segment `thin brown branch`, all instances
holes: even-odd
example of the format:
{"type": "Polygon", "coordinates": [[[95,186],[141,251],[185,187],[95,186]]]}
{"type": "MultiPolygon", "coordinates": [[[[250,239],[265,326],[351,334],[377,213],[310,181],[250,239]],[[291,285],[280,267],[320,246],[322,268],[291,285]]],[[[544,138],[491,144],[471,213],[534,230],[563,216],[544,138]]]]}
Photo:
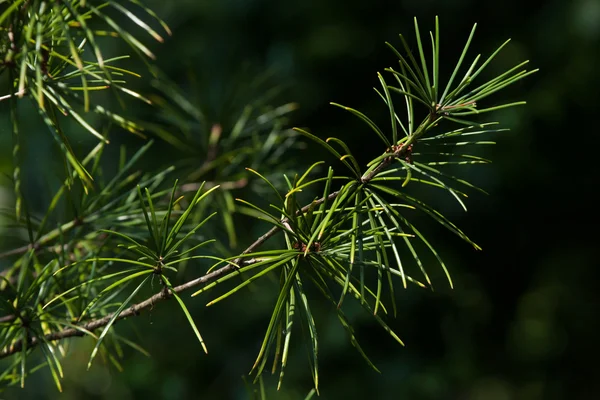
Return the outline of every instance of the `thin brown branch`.
{"type": "MultiPolygon", "coordinates": [[[[45,341],[53,341],[65,339],[71,337],[83,336],[85,331],[91,331],[106,326],[113,317],[114,312],[105,316],[80,325],[81,330],[68,328],[45,335],[45,341]]],[[[174,291],[178,293],[205,283],[212,282],[220,277],[236,270],[235,265],[251,264],[252,260],[243,261],[243,257],[239,257],[234,262],[203,276],[174,287],[174,291]]],[[[403,145],[397,146],[392,155],[383,160],[370,172],[362,176],[359,181],[362,184],[366,184],[370,181],[380,172],[392,163],[395,158],[403,157],[410,146],[420,135],[416,131],[403,145]]],[[[129,317],[139,315],[142,310],[152,307],[156,304],[171,297],[170,292],[161,291],[151,297],[124,310],[118,315],[117,321],[129,317]]],[[[275,226],[260,237],[241,253],[242,256],[252,252],[261,246],[279,231],[279,227],[275,226]]],[[[20,351],[23,344],[20,339],[0,352],[0,359],[5,358],[20,351]]],[[[325,198],[321,198],[302,208],[298,213],[305,213],[312,207],[334,199],[339,195],[340,191],[334,191],[325,198]]],[[[36,337],[32,337],[27,344],[28,348],[38,345],[41,341],[36,337]]],[[[287,222],[287,218],[281,222],[287,222]]],[[[2,318],[9,318],[9,315],[2,318]]]]}
{"type": "MultiPolygon", "coordinates": [[[[258,248],[271,237],[275,235],[281,228],[277,226],[274,226],[267,232],[261,236],[246,249],[241,253],[241,257],[242,256],[252,252],[258,248]]],[[[310,204],[305,206],[297,212],[299,214],[307,212],[310,208],[321,204],[325,201],[324,197],[314,201],[310,204]]],[[[234,264],[240,266],[244,264],[251,264],[247,261],[245,261],[240,257],[234,261],[234,264]]],[[[328,195],[327,200],[328,201],[335,199],[339,195],[339,191],[335,191],[328,195]]],[[[288,218],[282,219],[282,224],[288,223],[288,218]]]]}
{"type": "MultiPolygon", "coordinates": [[[[79,326],[81,330],[70,328],[48,334],[44,337],[46,341],[53,341],[65,339],[71,337],[84,336],[84,330],[91,331],[106,326],[113,317],[115,313],[111,313],[101,318],[90,321],[79,326]]],[[[172,297],[171,293],[161,290],[160,292],[141,302],[131,306],[120,313],[116,319],[119,320],[138,315],[145,309],[152,307],[157,303],[172,297]]],[[[228,265],[203,276],[173,288],[174,292],[178,293],[188,289],[213,280],[234,270],[234,266],[228,265]]],[[[23,343],[19,340],[9,347],[4,349],[0,353],[0,359],[7,357],[20,351],[23,343]]],[[[41,341],[36,337],[32,337],[27,345],[28,348],[38,345],[41,341]]]]}
{"type": "Polygon", "coordinates": [[[15,315],[7,315],[0,317],[0,323],[5,323],[13,321],[17,318],[16,317],[15,315]]]}
{"type": "MultiPolygon", "coordinates": [[[[415,141],[418,136],[417,133],[409,138],[402,146],[398,146],[392,156],[386,158],[378,164],[379,165],[370,172],[363,175],[360,179],[361,184],[365,184],[372,180],[376,175],[392,163],[395,158],[403,157],[410,145],[415,141]]],[[[245,250],[240,255],[244,255],[253,251],[259,247],[271,237],[275,235],[280,229],[278,226],[274,226],[267,232],[261,236],[245,250]]],[[[310,204],[303,207],[298,213],[299,214],[307,212],[310,208],[321,204],[325,201],[324,197],[314,201],[310,204]]],[[[328,195],[327,201],[333,200],[339,195],[340,191],[335,191],[328,195]]],[[[244,262],[241,257],[236,259],[234,263],[241,266],[244,262]]],[[[281,223],[289,222],[287,218],[284,218],[281,223]]]]}
{"type": "Polygon", "coordinates": [[[76,227],[81,226],[88,223],[84,218],[78,218],[63,225],[59,228],[53,230],[44,235],[36,242],[32,244],[25,245],[2,253],[0,253],[0,259],[11,256],[24,254],[32,249],[34,249],[36,252],[46,248],[46,244],[52,241],[61,234],[65,233],[76,227]]]}
{"type": "Polygon", "coordinates": [[[26,252],[32,248],[32,246],[30,245],[26,245],[1,253],[0,254],[0,259],[11,256],[16,255],[22,254],[26,252]]]}

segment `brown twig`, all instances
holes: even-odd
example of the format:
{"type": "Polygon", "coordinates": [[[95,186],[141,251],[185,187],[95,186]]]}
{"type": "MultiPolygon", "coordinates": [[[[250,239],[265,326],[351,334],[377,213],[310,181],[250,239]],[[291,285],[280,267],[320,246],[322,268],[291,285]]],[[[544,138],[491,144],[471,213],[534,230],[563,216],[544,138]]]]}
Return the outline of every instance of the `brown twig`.
{"type": "MultiPolygon", "coordinates": [[[[71,337],[83,336],[85,331],[92,331],[107,325],[115,314],[111,313],[105,316],[80,325],[81,330],[68,328],[45,335],[45,341],[53,341],[65,339],[71,337]]],[[[174,292],[178,293],[205,283],[211,282],[226,274],[236,270],[235,265],[251,264],[251,259],[244,262],[242,257],[238,257],[234,262],[212,272],[173,288],[174,292]]],[[[395,158],[402,157],[407,151],[410,145],[414,143],[419,136],[419,132],[415,132],[402,146],[396,146],[392,156],[385,158],[372,170],[361,177],[359,181],[362,184],[367,184],[380,172],[392,163],[395,158]]],[[[117,320],[137,315],[143,310],[171,297],[169,292],[162,291],[147,299],[124,310],[118,315],[117,320]]],[[[260,237],[241,253],[242,256],[252,252],[257,249],[280,230],[279,226],[275,226],[260,237]]],[[[18,340],[10,346],[0,351],[0,359],[5,358],[20,351],[23,345],[22,341],[18,340]]],[[[340,191],[334,191],[325,198],[321,198],[302,208],[298,213],[305,213],[312,207],[334,199],[339,195],[340,191]]],[[[28,349],[41,343],[39,338],[32,337],[27,344],[28,349]]],[[[5,316],[1,318],[8,321],[17,319],[11,316],[5,316]]],[[[282,222],[288,222],[286,217],[282,222]]]]}
{"type": "MultiPolygon", "coordinates": [[[[79,326],[81,330],[70,328],[65,329],[45,335],[45,341],[53,341],[65,339],[71,337],[83,336],[85,331],[92,331],[107,325],[114,315],[114,312],[101,318],[90,321],[79,326]]],[[[141,302],[131,306],[123,311],[118,315],[117,320],[125,319],[127,317],[139,315],[142,310],[152,307],[157,303],[171,297],[171,293],[166,291],[161,290],[160,292],[141,302]]],[[[234,266],[228,265],[203,276],[173,288],[174,292],[178,293],[188,289],[213,280],[234,270],[234,266]]],[[[20,351],[23,343],[20,339],[12,345],[4,349],[0,353],[0,359],[7,357],[20,351]]],[[[36,337],[32,337],[27,344],[27,349],[39,344],[40,340],[36,337]]],[[[15,320],[15,316],[6,316],[2,319],[15,320]]]]}

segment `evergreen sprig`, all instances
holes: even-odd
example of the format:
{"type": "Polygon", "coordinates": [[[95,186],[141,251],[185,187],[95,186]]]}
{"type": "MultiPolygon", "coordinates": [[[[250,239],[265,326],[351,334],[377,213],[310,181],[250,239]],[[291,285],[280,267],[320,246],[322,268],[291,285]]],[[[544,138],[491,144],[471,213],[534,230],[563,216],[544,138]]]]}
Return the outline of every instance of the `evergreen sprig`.
{"type": "MultiPolygon", "coordinates": [[[[502,132],[495,122],[470,120],[478,114],[522,104],[518,102],[478,107],[487,97],[535,72],[524,69],[525,62],[473,88],[475,80],[507,42],[481,63],[479,54],[465,70],[463,63],[475,31],[475,25],[448,81],[440,79],[439,24],[436,17],[429,58],[415,18],[417,53],[413,55],[405,38],[400,36],[403,52],[388,44],[398,58],[398,65],[377,75],[379,87],[374,90],[389,112],[389,125],[384,127],[356,109],[332,103],[358,117],[381,146],[381,154],[362,166],[352,152],[352,146],[333,136],[325,140],[303,128],[285,129],[285,117],[296,105],[269,106],[271,99],[242,100],[229,117],[217,122],[206,117],[207,105],[199,104],[154,70],[156,93],[146,97],[131,91],[120,77],[131,72],[111,66],[111,60],[103,59],[98,37],[108,33],[90,28],[89,18],[98,18],[142,57],[153,59],[153,53],[108,13],[119,12],[160,42],[163,37],[119,2],[15,0],[1,13],[3,72],[8,71],[13,87],[8,95],[15,139],[19,131],[18,103],[23,96],[31,99],[62,150],[69,172],[44,213],[39,215],[22,208],[18,138],[15,142],[15,179],[16,210],[9,210],[15,234],[24,244],[1,252],[0,259],[11,260],[0,281],[0,357],[12,360],[0,377],[2,383],[23,385],[27,376],[39,369],[32,355],[38,347],[59,391],[63,374],[61,359],[68,347],[65,338],[88,335],[96,341],[87,367],[99,354],[120,368],[114,350],[125,344],[145,353],[139,345],[118,335],[113,328],[117,320],[137,315],[161,301],[175,298],[205,352],[207,347],[180,293],[195,288],[192,296],[231,284],[233,278],[244,278],[207,304],[213,306],[270,274],[279,274],[279,288],[274,308],[252,371],[262,386],[261,374],[267,369],[278,373],[280,386],[289,357],[291,336],[299,322],[306,329],[310,367],[316,393],[319,385],[319,335],[308,287],[312,287],[330,304],[351,342],[371,367],[377,369],[362,349],[343,307],[352,297],[401,345],[403,340],[385,322],[396,311],[397,284],[434,288],[422,252],[427,249],[438,262],[452,287],[450,274],[437,249],[413,223],[416,212],[426,215],[477,249],[481,249],[462,230],[425,200],[409,193],[407,187],[422,184],[440,190],[465,209],[466,189],[484,190],[443,170],[445,166],[486,164],[490,161],[472,152],[494,142],[473,140],[472,136],[502,132]],[[82,117],[93,111],[135,133],[148,132],[187,155],[163,171],[142,172],[138,165],[154,142],[150,141],[129,158],[123,147],[116,174],[107,180],[101,160],[109,140],[82,117]],[[129,94],[160,109],[156,121],[136,122],[91,104],[90,95],[96,88],[129,94]],[[233,252],[217,242],[213,216],[220,213],[230,246],[236,246],[236,212],[264,220],[271,228],[241,252],[233,252]],[[317,142],[345,167],[341,174],[321,160],[297,175],[283,161],[298,145],[298,135],[317,142]],[[61,113],[101,140],[85,157],[79,158],[71,149],[58,121],[61,113]],[[212,260],[213,265],[205,275],[174,285],[187,261],[212,260]],[[268,202],[236,198],[234,192],[249,182],[268,202]],[[280,245],[266,250],[260,249],[269,238],[280,235],[280,245]],[[139,301],[153,280],[160,283],[160,290],[139,301]],[[67,204],[73,210],[67,221],[57,208],[67,204]],[[85,50],[96,61],[82,62],[85,50]],[[75,177],[82,179],[81,187],[72,184],[75,177]]],[[[131,2],[170,33],[151,11],[131,2]]]]}
{"type": "MultiPolygon", "coordinates": [[[[0,15],[0,54],[0,74],[7,73],[11,84],[7,94],[0,96],[0,101],[10,100],[13,129],[15,165],[20,164],[20,117],[18,101],[28,97],[34,104],[41,118],[61,151],[70,182],[72,170],[81,179],[86,190],[93,186],[93,176],[83,165],[71,147],[67,134],[61,127],[65,118],[74,120],[79,126],[102,142],[109,143],[106,133],[95,127],[88,115],[90,111],[130,132],[140,135],[144,129],[121,114],[107,109],[93,99],[94,92],[110,90],[120,104],[124,106],[123,94],[151,104],[149,99],[127,87],[126,77],[141,77],[137,73],[118,66],[128,55],[106,58],[101,50],[103,37],[119,38],[128,44],[133,51],[145,58],[155,59],[154,54],[137,38],[114,19],[121,15],[159,42],[164,41],[163,37],[135,14],[141,13],[157,20],[167,35],[171,34],[167,25],[136,0],[128,2],[127,7],[115,1],[49,0],[14,0],[3,2],[7,5],[0,15]],[[103,30],[96,27],[96,21],[103,22],[103,30]]],[[[19,217],[22,210],[21,177],[19,168],[15,168],[13,176],[17,199],[16,212],[19,217]]]]}

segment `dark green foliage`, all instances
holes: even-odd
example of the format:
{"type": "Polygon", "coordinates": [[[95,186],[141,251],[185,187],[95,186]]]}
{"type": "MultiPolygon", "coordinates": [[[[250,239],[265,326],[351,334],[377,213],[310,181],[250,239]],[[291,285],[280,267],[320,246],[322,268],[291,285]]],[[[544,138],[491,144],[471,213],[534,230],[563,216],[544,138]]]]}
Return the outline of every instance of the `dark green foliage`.
{"type": "Polygon", "coordinates": [[[291,333],[303,329],[316,394],[319,386],[319,330],[311,306],[315,292],[331,307],[353,345],[372,368],[377,369],[361,347],[343,305],[353,298],[397,343],[404,344],[386,321],[397,313],[398,284],[434,289],[422,253],[431,252],[452,286],[449,270],[432,242],[415,226],[414,215],[425,214],[476,249],[480,249],[464,232],[425,199],[415,197],[403,188],[413,184],[436,188],[466,211],[464,190],[480,188],[443,170],[448,165],[470,166],[490,162],[472,152],[493,142],[471,140],[471,136],[501,132],[494,122],[464,119],[524,102],[478,106],[488,96],[536,71],[524,71],[524,62],[473,88],[476,79],[506,42],[480,64],[478,55],[466,69],[464,62],[475,26],[447,83],[440,79],[440,32],[437,18],[428,49],[414,20],[418,54],[413,54],[405,38],[400,36],[403,52],[390,45],[399,63],[378,76],[380,87],[375,89],[389,115],[389,126],[381,126],[359,110],[331,103],[355,115],[374,140],[380,140],[381,155],[362,165],[342,139],[331,137],[325,140],[305,129],[286,129],[286,115],[297,107],[293,104],[272,105],[273,98],[260,78],[249,84],[250,94],[233,102],[231,114],[208,118],[212,108],[169,81],[151,66],[156,93],[145,96],[132,91],[123,77],[137,74],[111,65],[123,57],[103,58],[98,35],[118,36],[144,59],[154,59],[153,53],[127,30],[132,23],[160,42],[163,37],[124,6],[133,6],[169,33],[167,26],[136,2],[37,1],[12,1],[0,16],[4,43],[2,72],[8,73],[13,88],[5,98],[11,102],[15,150],[14,186],[17,204],[6,213],[14,218],[14,229],[25,244],[0,254],[10,260],[1,282],[0,357],[12,360],[0,377],[4,383],[25,385],[25,378],[41,366],[32,364],[32,354],[39,350],[59,390],[63,373],[61,358],[67,352],[67,337],[87,335],[96,340],[87,367],[99,353],[118,367],[122,344],[144,352],[138,344],[115,333],[114,322],[153,307],[156,302],[174,298],[205,352],[207,348],[187,305],[181,292],[196,287],[193,297],[225,282],[237,282],[207,304],[211,306],[235,294],[267,276],[279,275],[279,290],[252,370],[264,393],[261,375],[269,366],[281,384],[290,351],[291,333]],[[30,98],[59,146],[65,166],[64,182],[42,215],[27,211],[20,191],[18,102],[30,98]],[[124,147],[116,172],[109,180],[103,160],[111,124],[140,135],[154,135],[178,154],[171,167],[159,171],[138,167],[154,142],[150,140],[128,159],[124,147]],[[93,102],[92,91],[108,88],[120,103],[124,93],[150,104],[156,111],[155,121],[134,121],[93,102]],[[300,147],[299,136],[316,141],[346,168],[340,175],[323,160],[298,173],[288,159],[300,147]],[[73,120],[100,141],[83,157],[76,154],[61,126],[66,119],[73,120]],[[264,220],[271,229],[241,252],[238,247],[239,214],[264,220]],[[179,283],[186,263],[211,260],[209,271],[179,283]],[[98,130],[85,117],[95,112],[111,123],[98,130]],[[277,235],[282,239],[269,250],[258,249],[268,238],[277,235]],[[234,199],[241,187],[262,199],[234,199]],[[69,221],[57,206],[70,206],[74,214],[69,221]],[[112,13],[125,15],[127,22],[115,19],[112,13]],[[81,185],[72,183],[79,176],[81,185]]]}

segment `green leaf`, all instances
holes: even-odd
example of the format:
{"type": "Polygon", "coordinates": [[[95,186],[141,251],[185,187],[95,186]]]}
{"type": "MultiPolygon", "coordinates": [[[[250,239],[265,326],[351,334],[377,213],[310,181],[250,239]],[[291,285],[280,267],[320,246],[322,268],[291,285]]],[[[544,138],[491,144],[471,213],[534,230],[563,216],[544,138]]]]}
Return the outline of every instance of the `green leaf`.
{"type": "Polygon", "coordinates": [[[137,54],[142,53],[150,59],[155,60],[156,58],[154,54],[136,38],[124,29],[111,18],[101,12],[96,7],[90,6],[90,9],[97,15],[101,18],[119,34],[131,47],[137,54]]]}
{"type": "Polygon", "coordinates": [[[152,274],[155,271],[151,270],[144,270],[127,276],[110,285],[102,290],[86,307],[82,312],[79,318],[80,321],[92,307],[107,293],[118,287],[123,285],[131,280],[141,276],[152,274]]]}
{"type": "Polygon", "coordinates": [[[351,344],[356,348],[359,353],[371,368],[378,372],[380,372],[364,352],[357,339],[354,333],[354,330],[345,314],[343,312],[336,304],[335,300],[331,297],[326,288],[316,279],[309,275],[309,277],[311,280],[320,291],[333,305],[337,315],[343,327],[349,335],[351,344]]]}
{"type": "Polygon", "coordinates": [[[166,247],[169,248],[171,242],[176,239],[176,238],[195,206],[196,206],[206,197],[215,190],[216,190],[221,186],[217,185],[209,189],[202,194],[202,190],[204,186],[204,181],[200,187],[197,191],[194,197],[187,208],[182,215],[178,219],[169,233],[166,243],[166,247]]]}
{"type": "MultiPolygon", "coordinates": [[[[392,248],[395,259],[399,270],[401,274],[403,286],[406,290],[406,278],[404,270],[400,256],[392,237],[392,235],[386,224],[380,214],[376,215],[380,223],[380,225],[383,229],[388,240],[392,248]]],[[[369,202],[373,208],[377,208],[374,200],[370,198],[369,202]]],[[[386,206],[380,203],[384,211],[386,206]]]]}
{"type": "MultiPolygon", "coordinates": [[[[388,218],[393,224],[399,232],[403,233],[403,230],[396,218],[400,218],[403,222],[407,223],[406,219],[398,212],[391,207],[387,202],[376,195],[374,195],[375,200],[381,205],[388,218]]],[[[419,267],[425,278],[430,287],[432,287],[431,281],[422,263],[420,258],[416,252],[408,237],[403,236],[403,240],[411,253],[415,261],[419,267]]]]}
{"type": "Polygon", "coordinates": [[[277,326],[280,319],[281,312],[288,299],[291,287],[294,281],[294,276],[298,271],[300,263],[299,262],[295,262],[290,270],[289,275],[284,284],[280,289],[279,295],[274,309],[258,355],[251,372],[255,370],[258,366],[257,375],[260,376],[264,367],[264,363],[266,360],[266,352],[269,344],[272,342],[273,330],[277,326]]]}
{"type": "Polygon", "coordinates": [[[48,365],[55,384],[59,392],[62,392],[62,386],[60,381],[63,377],[63,372],[62,367],[53,347],[45,338],[43,332],[38,336],[43,343],[41,346],[47,365],[48,365]]]}
{"type": "Polygon", "coordinates": [[[16,0],[9,6],[8,6],[0,16],[0,24],[2,24],[6,18],[8,18],[11,14],[13,12],[17,9],[24,0],[16,0]]]}
{"type": "Polygon", "coordinates": [[[129,10],[118,3],[109,0],[108,3],[116,9],[123,13],[125,15],[134,23],[144,30],[156,40],[162,43],[165,40],[161,36],[148,25],[138,17],[129,10]]]}
{"type": "Polygon", "coordinates": [[[392,133],[392,143],[396,144],[398,141],[398,137],[396,121],[396,114],[394,108],[392,99],[387,85],[382,75],[378,72],[378,78],[383,88],[385,95],[385,101],[388,106],[389,110],[391,123],[392,133]]]}
{"type": "MultiPolygon", "coordinates": [[[[256,280],[272,271],[277,268],[287,263],[297,256],[295,252],[293,254],[274,263],[258,273],[257,273],[226,293],[211,301],[206,305],[207,307],[213,305],[235,293],[244,287],[250,284],[256,280]]],[[[197,291],[194,295],[198,293],[197,291]]]]}
{"type": "MultiPolygon", "coordinates": [[[[151,276],[147,276],[136,288],[119,307],[112,315],[109,321],[105,327],[100,335],[92,352],[87,367],[88,371],[91,366],[92,362],[96,355],[103,341],[113,324],[121,313],[131,301],[141,288],[143,287],[150,277],[151,276]]],[[[147,274],[153,271],[142,271],[147,274]]]]}
{"type": "Polygon", "coordinates": [[[481,248],[467,237],[458,227],[436,210],[419,200],[406,194],[381,185],[372,184],[369,186],[384,192],[401,198],[412,204],[417,208],[423,211],[443,226],[473,246],[477,250],[481,250],[481,248]]]}
{"type": "Polygon", "coordinates": [[[321,222],[313,232],[306,245],[306,250],[305,255],[307,254],[316,240],[321,238],[325,233],[326,229],[330,226],[329,223],[332,218],[334,213],[338,210],[338,206],[343,208],[346,202],[350,201],[356,192],[355,188],[356,184],[355,182],[349,182],[341,188],[328,211],[321,222]]]}
{"type": "Polygon", "coordinates": [[[78,160],[70,146],[66,137],[55,122],[55,121],[43,108],[38,108],[38,111],[52,135],[55,141],[56,141],[68,162],[74,169],[86,188],[91,188],[93,184],[92,182],[93,178],[78,160]]]}
{"type": "MultiPolygon", "coordinates": [[[[385,269],[388,281],[394,316],[396,316],[396,307],[394,290],[391,270],[384,241],[380,235],[376,235],[374,239],[377,243],[376,252],[376,257],[378,269],[378,279],[376,301],[374,312],[376,314],[380,303],[382,286],[381,282],[382,274],[382,270],[385,269]]],[[[369,210],[368,215],[370,224],[373,231],[378,230],[378,226],[375,219],[378,218],[379,213],[373,210],[369,210]]]]}
{"type": "Polygon", "coordinates": [[[20,370],[21,376],[21,388],[23,389],[25,385],[26,367],[26,363],[28,347],[27,348],[28,337],[27,330],[23,328],[21,331],[22,335],[21,339],[22,347],[20,355],[21,361],[21,366],[20,370]]]}
{"type": "Polygon", "coordinates": [[[309,358],[311,366],[311,372],[316,391],[318,395],[318,386],[319,382],[318,371],[318,337],[315,323],[309,306],[307,297],[304,291],[300,276],[296,272],[295,276],[288,277],[291,279],[295,279],[294,285],[299,294],[300,299],[299,303],[301,307],[300,308],[304,313],[307,322],[310,339],[311,349],[309,358]]]}
{"type": "MultiPolygon", "coordinates": [[[[330,145],[326,142],[314,135],[305,130],[298,128],[292,128],[298,132],[319,144],[325,148],[330,152],[356,175],[356,172],[351,164],[346,161],[342,155],[330,145]]],[[[342,107],[344,106],[339,106],[342,107]]]]}
{"type": "Polygon", "coordinates": [[[265,182],[266,182],[269,187],[273,190],[280,200],[281,202],[285,201],[279,192],[271,182],[265,177],[256,171],[250,168],[244,168],[248,171],[256,175],[260,178],[265,182]]]}
{"type": "MultiPolygon", "coordinates": [[[[350,262],[346,278],[340,299],[337,305],[338,309],[342,306],[343,300],[347,292],[355,260],[356,245],[359,240],[360,253],[359,258],[362,262],[362,236],[359,231],[361,224],[359,224],[360,212],[356,208],[352,213],[352,230],[351,237],[350,262]]],[[[364,298],[364,269],[361,267],[360,279],[361,297],[364,298]]],[[[359,191],[355,197],[355,207],[358,208],[360,201],[361,194],[359,191]]]]}
{"type": "MultiPolygon", "coordinates": [[[[199,223],[182,238],[177,242],[171,246],[164,249],[168,252],[164,255],[164,259],[167,259],[169,257],[185,242],[199,229],[214,216],[218,213],[214,212],[208,216],[203,220],[199,223]]],[[[199,245],[202,245],[210,242],[204,242],[199,245]]],[[[200,246],[196,246],[196,248],[200,246]]]]}
{"type": "Polygon", "coordinates": [[[375,132],[388,148],[391,147],[391,144],[382,131],[373,121],[361,112],[356,110],[349,107],[344,106],[340,104],[331,102],[330,104],[348,111],[357,116],[361,119],[375,132]]]}
{"type": "Polygon", "coordinates": [[[331,192],[331,185],[334,178],[333,175],[333,169],[329,166],[328,173],[326,183],[324,188],[322,197],[323,201],[319,206],[319,213],[315,213],[315,217],[312,224],[310,229],[314,232],[318,226],[322,219],[327,208],[327,205],[329,201],[329,196],[331,192]]]}
{"type": "MultiPolygon", "coordinates": [[[[299,254],[295,251],[291,252],[286,249],[284,250],[278,250],[263,252],[243,254],[243,257],[257,257],[257,258],[265,256],[261,261],[255,262],[249,265],[239,268],[228,274],[213,281],[191,295],[193,297],[201,293],[210,289],[215,286],[236,276],[238,276],[253,269],[267,265],[280,260],[289,256],[299,254]]],[[[225,263],[238,258],[237,256],[224,260],[220,258],[217,264],[225,263]]],[[[216,265],[209,269],[210,272],[216,265]]],[[[202,257],[210,258],[210,256],[204,256],[202,257]]]]}
{"type": "Polygon", "coordinates": [[[422,44],[420,36],[419,28],[418,26],[417,19],[415,16],[414,20],[414,24],[416,36],[417,43],[420,57],[423,74],[425,79],[425,83],[427,88],[430,92],[429,93],[430,99],[435,100],[434,94],[432,91],[432,87],[429,79],[429,75],[426,62],[422,44]]]}
{"type": "Polygon", "coordinates": [[[442,95],[438,103],[444,105],[445,103],[446,96],[451,87],[457,73],[461,66],[465,56],[467,52],[473,37],[477,26],[475,23],[469,36],[457,63],[450,78],[442,95]]]}
{"type": "Polygon", "coordinates": [[[439,45],[440,41],[439,36],[439,19],[436,14],[435,21],[435,39],[431,35],[432,43],[433,61],[432,59],[433,67],[433,81],[434,93],[433,97],[437,102],[439,90],[439,45]]]}
{"type": "Polygon", "coordinates": [[[132,249],[151,259],[156,259],[156,253],[146,246],[144,246],[128,235],[123,234],[119,232],[112,230],[102,229],[98,232],[103,232],[120,237],[126,240],[134,245],[134,247],[129,247],[132,249]]]}
{"type": "MultiPolygon", "coordinates": [[[[43,306],[42,309],[45,309],[53,303],[58,300],[62,298],[68,294],[82,287],[102,281],[111,279],[115,277],[135,271],[138,269],[131,269],[129,270],[121,271],[91,279],[76,285],[59,294],[54,297],[43,306]]],[[[63,269],[58,271],[53,275],[57,275],[63,269]]]]}
{"type": "Polygon", "coordinates": [[[350,159],[356,175],[358,178],[361,174],[361,170],[359,165],[355,158],[352,154],[349,147],[341,140],[332,136],[325,141],[327,142],[331,141],[336,143],[347,153],[339,159],[341,160],[350,159]]]}
{"type": "Polygon", "coordinates": [[[464,203],[457,194],[455,190],[447,185],[441,180],[437,178],[416,166],[410,163],[408,163],[402,160],[399,160],[405,168],[412,169],[417,172],[428,177],[437,183],[442,187],[448,191],[457,201],[462,207],[465,212],[467,211],[466,205],[464,203]]]}
{"type": "MultiPolygon", "coordinates": [[[[285,337],[283,345],[283,350],[281,354],[281,368],[278,383],[278,390],[280,389],[283,379],[289,353],[289,348],[294,319],[296,305],[295,294],[292,289],[289,294],[289,299],[286,304],[285,337]]],[[[287,272],[286,268],[283,268],[281,274],[281,279],[280,286],[283,286],[283,282],[285,282],[287,272]]],[[[273,373],[275,372],[276,364],[278,357],[276,353],[274,360],[273,373]]],[[[278,342],[281,336],[281,332],[278,330],[278,342]]]]}
{"type": "Polygon", "coordinates": [[[174,296],[181,308],[200,343],[205,353],[207,353],[207,349],[204,342],[194,321],[183,301],[180,297],[175,291],[173,287],[170,283],[166,276],[162,275],[161,274],[161,278],[166,286],[169,288],[170,293],[174,296]]]}

